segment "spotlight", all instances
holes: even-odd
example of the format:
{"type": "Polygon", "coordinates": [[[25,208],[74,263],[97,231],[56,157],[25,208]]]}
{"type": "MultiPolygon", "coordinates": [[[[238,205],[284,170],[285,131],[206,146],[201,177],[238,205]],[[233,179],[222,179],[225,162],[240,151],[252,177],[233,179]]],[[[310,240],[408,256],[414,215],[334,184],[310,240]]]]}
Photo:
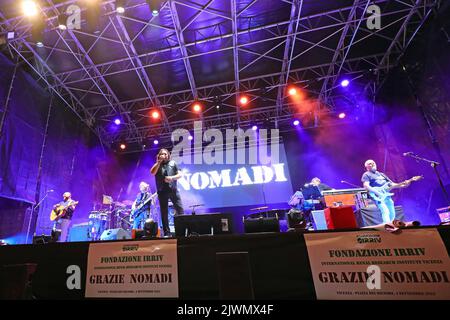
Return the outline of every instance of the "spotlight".
{"type": "Polygon", "coordinates": [[[114,122],[116,125],[120,125],[121,123],[121,122],[120,118],[116,118],[115,120],[114,118],[114,122]]]}
{"type": "Polygon", "coordinates": [[[193,106],[193,110],[198,113],[200,112],[202,108],[201,107],[200,103],[195,103],[193,106]]]}
{"type": "Polygon", "coordinates": [[[154,110],[151,114],[152,118],[155,119],[155,120],[160,118],[160,113],[158,111],[154,110]]]}
{"type": "Polygon", "coordinates": [[[349,85],[350,81],[347,79],[345,79],[341,81],[341,85],[342,87],[346,87],[349,85]]]}
{"type": "Polygon", "coordinates": [[[338,117],[341,119],[344,119],[346,116],[346,114],[342,112],[343,113],[340,113],[338,117]]]}
{"type": "Polygon", "coordinates": [[[156,138],[153,142],[154,145],[158,145],[159,143],[159,142],[156,138]]]}
{"type": "Polygon", "coordinates": [[[120,14],[123,14],[125,11],[125,1],[123,0],[116,0],[116,12],[120,14]]]}
{"type": "Polygon", "coordinates": [[[190,135],[189,134],[188,140],[193,140],[193,137],[190,135]]]}
{"type": "Polygon", "coordinates": [[[160,1],[158,0],[146,0],[146,1],[149,6],[151,12],[153,17],[155,17],[159,15],[160,1]]]}
{"type": "Polygon", "coordinates": [[[298,120],[294,120],[293,124],[294,126],[298,126],[300,123],[300,121],[298,120]]]}
{"type": "Polygon", "coordinates": [[[288,94],[291,96],[296,95],[297,93],[297,89],[293,87],[292,87],[288,90],[288,94]]]}
{"type": "Polygon", "coordinates": [[[25,16],[30,17],[36,16],[38,12],[38,8],[36,3],[35,2],[30,0],[27,0],[22,2],[22,10],[25,16]]]}
{"type": "Polygon", "coordinates": [[[58,28],[61,30],[66,30],[67,28],[66,24],[67,20],[67,19],[66,15],[62,14],[61,13],[58,17],[58,28]]]}
{"type": "Polygon", "coordinates": [[[44,47],[44,45],[42,41],[37,41],[36,44],[37,47],[40,48],[44,47]]]}
{"type": "Polygon", "coordinates": [[[5,34],[1,34],[0,37],[0,45],[4,45],[8,43],[10,41],[14,39],[15,35],[14,31],[10,31],[12,32],[8,32],[5,34]]]}
{"type": "Polygon", "coordinates": [[[253,131],[255,131],[259,128],[255,125],[253,125],[252,128],[253,131]]]}
{"type": "Polygon", "coordinates": [[[120,143],[120,148],[121,150],[125,150],[126,149],[126,145],[122,143],[121,145],[120,143]]]}
{"type": "Polygon", "coordinates": [[[244,96],[242,96],[239,100],[240,104],[243,106],[245,106],[249,101],[248,97],[244,96]]]}

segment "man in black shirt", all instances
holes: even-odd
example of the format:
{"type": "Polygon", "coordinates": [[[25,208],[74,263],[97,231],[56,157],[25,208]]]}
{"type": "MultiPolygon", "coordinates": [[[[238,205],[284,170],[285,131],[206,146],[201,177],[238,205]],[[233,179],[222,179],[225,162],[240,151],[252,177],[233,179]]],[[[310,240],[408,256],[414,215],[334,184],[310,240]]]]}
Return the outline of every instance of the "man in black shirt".
{"type": "Polygon", "coordinates": [[[168,220],[168,199],[172,201],[177,216],[185,213],[182,204],[179,192],[177,188],[177,180],[181,177],[181,173],[175,161],[171,160],[169,151],[166,149],[161,149],[158,153],[156,162],[152,167],[150,171],[155,177],[158,196],[160,207],[163,230],[165,237],[170,236],[170,230],[168,220]]]}

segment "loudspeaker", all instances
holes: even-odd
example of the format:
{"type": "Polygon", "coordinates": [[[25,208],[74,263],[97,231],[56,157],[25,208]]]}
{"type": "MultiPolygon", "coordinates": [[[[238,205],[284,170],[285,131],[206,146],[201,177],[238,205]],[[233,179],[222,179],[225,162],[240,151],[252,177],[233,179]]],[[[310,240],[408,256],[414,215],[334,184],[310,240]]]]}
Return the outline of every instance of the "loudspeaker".
{"type": "Polygon", "coordinates": [[[92,239],[89,239],[89,227],[88,223],[83,223],[81,224],[75,225],[74,224],[70,230],[69,235],[69,242],[84,241],[88,241],[92,239]]]}
{"type": "Polygon", "coordinates": [[[100,240],[104,241],[105,240],[118,240],[131,239],[131,234],[127,231],[121,228],[117,228],[119,229],[111,229],[105,230],[102,234],[100,238],[100,240]]]}
{"type": "Polygon", "coordinates": [[[192,235],[203,235],[207,234],[211,235],[222,234],[233,234],[233,222],[231,213],[216,213],[214,214],[184,215],[178,215],[174,217],[175,233],[177,237],[180,237],[192,235]]]}
{"type": "Polygon", "coordinates": [[[52,235],[47,235],[33,236],[32,243],[35,244],[44,244],[48,243],[57,242],[58,238],[55,238],[55,235],[58,235],[52,231],[52,235]]]}
{"type": "Polygon", "coordinates": [[[279,221],[278,219],[274,217],[275,218],[266,218],[248,219],[244,219],[244,232],[247,233],[271,232],[280,232],[280,226],[279,221]]]}
{"type": "Polygon", "coordinates": [[[352,206],[341,206],[339,207],[331,207],[324,210],[327,227],[329,229],[337,229],[356,228],[358,227],[352,206]]]}
{"type": "MultiPolygon", "coordinates": [[[[371,205],[366,208],[362,208],[356,211],[355,214],[359,227],[364,227],[376,225],[383,223],[382,216],[381,212],[376,205],[371,205]]],[[[402,206],[395,206],[395,220],[405,221],[404,214],[402,206]]]]}

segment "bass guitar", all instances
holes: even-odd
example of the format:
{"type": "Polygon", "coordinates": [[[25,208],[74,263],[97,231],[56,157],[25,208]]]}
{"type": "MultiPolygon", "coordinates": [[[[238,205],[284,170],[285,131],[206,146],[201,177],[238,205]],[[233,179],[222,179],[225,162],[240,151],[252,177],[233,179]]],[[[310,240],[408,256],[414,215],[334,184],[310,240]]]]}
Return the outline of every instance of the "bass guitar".
{"type": "Polygon", "coordinates": [[[378,194],[378,196],[375,192],[371,191],[370,190],[369,194],[371,198],[377,201],[384,201],[388,196],[392,196],[395,195],[389,191],[396,188],[401,188],[406,187],[409,183],[423,179],[423,176],[415,176],[412,178],[404,181],[395,186],[392,186],[392,183],[388,182],[381,186],[377,187],[372,187],[378,194]]]}
{"type": "Polygon", "coordinates": [[[130,216],[131,221],[133,221],[140,213],[142,209],[143,208],[153,200],[154,200],[157,195],[156,191],[153,195],[152,193],[152,195],[137,206],[131,211],[130,216]]]}
{"type": "Polygon", "coordinates": [[[72,201],[70,204],[66,205],[56,205],[52,211],[51,210],[50,219],[52,221],[54,221],[58,219],[65,214],[68,207],[77,205],[78,203],[78,201],[72,201]]]}

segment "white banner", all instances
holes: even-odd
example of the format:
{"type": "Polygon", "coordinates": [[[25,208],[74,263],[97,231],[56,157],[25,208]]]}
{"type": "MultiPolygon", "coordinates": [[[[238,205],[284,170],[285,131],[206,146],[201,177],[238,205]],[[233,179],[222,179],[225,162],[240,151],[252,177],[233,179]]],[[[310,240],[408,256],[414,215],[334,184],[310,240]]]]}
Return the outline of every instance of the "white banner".
{"type": "Polygon", "coordinates": [[[156,240],[117,242],[91,243],[89,249],[85,297],[90,298],[178,298],[179,294],[178,287],[177,242],[176,238],[166,240],[156,240]]]}
{"type": "Polygon", "coordinates": [[[405,229],[399,234],[394,234],[382,231],[366,231],[331,233],[318,233],[304,234],[305,238],[316,292],[317,299],[342,300],[409,300],[416,299],[425,300],[450,299],[450,261],[445,245],[436,229],[405,229]]]}

